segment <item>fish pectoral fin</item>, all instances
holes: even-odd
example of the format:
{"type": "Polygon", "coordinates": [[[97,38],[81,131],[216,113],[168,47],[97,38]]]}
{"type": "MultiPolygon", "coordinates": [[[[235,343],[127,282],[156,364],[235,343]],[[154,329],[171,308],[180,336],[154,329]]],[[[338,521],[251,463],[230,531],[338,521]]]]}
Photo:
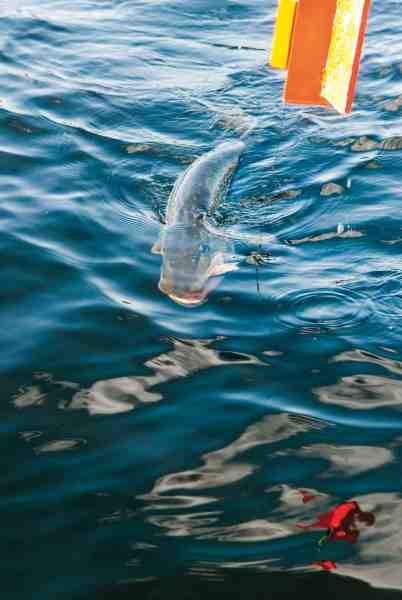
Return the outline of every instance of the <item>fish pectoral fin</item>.
{"type": "Polygon", "coordinates": [[[151,249],[151,252],[154,254],[162,254],[162,249],[160,241],[158,239],[153,245],[151,249]]]}
{"type": "Polygon", "coordinates": [[[239,270],[240,266],[236,263],[224,263],[214,266],[210,273],[210,277],[219,276],[229,272],[239,270]]]}

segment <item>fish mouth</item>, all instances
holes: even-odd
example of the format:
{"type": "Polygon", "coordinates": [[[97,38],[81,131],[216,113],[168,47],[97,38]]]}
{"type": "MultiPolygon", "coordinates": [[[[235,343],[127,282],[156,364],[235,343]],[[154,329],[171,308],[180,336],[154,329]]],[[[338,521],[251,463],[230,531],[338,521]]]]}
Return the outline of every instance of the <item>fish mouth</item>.
{"type": "Polygon", "coordinates": [[[203,289],[190,291],[176,292],[172,291],[169,287],[165,282],[159,282],[159,289],[172,300],[176,303],[186,306],[196,306],[201,304],[206,301],[207,292],[203,289]]]}
{"type": "Polygon", "coordinates": [[[169,298],[175,302],[182,305],[191,307],[190,306],[194,307],[203,303],[207,300],[204,292],[192,292],[187,294],[178,295],[171,293],[168,294],[169,298]]]}

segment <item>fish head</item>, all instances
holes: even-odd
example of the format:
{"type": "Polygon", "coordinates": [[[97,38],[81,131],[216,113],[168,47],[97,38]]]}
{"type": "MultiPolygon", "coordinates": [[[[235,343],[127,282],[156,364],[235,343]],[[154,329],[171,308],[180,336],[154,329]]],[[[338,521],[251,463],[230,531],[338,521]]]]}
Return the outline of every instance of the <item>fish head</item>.
{"type": "Polygon", "coordinates": [[[206,301],[208,295],[212,288],[209,280],[212,276],[220,274],[225,270],[223,266],[223,259],[225,247],[223,242],[212,235],[203,227],[198,224],[190,225],[177,225],[166,228],[163,238],[162,252],[163,260],[159,285],[159,289],[177,303],[189,307],[199,305],[206,301]]]}

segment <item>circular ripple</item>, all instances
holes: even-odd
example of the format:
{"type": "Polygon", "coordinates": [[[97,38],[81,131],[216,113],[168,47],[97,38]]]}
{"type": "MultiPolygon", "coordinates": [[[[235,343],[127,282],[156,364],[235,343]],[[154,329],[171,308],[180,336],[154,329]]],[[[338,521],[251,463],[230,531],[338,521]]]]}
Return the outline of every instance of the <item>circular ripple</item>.
{"type": "Polygon", "coordinates": [[[150,173],[133,173],[133,160],[127,159],[119,162],[111,171],[108,181],[108,186],[110,193],[105,201],[122,219],[130,223],[152,223],[156,224],[164,219],[162,217],[163,209],[158,209],[168,197],[171,189],[171,182],[162,177],[152,177],[150,173]]]}
{"type": "Polygon", "coordinates": [[[400,273],[397,273],[384,278],[376,288],[375,292],[373,295],[377,314],[378,314],[389,319],[394,318],[400,319],[402,315],[402,277],[400,273]]]}
{"type": "Polygon", "coordinates": [[[280,297],[278,305],[279,312],[278,319],[288,327],[301,329],[307,333],[355,327],[367,319],[371,312],[368,299],[364,296],[356,292],[341,288],[335,289],[319,289],[290,293],[280,297]]]}
{"type": "Polygon", "coordinates": [[[234,211],[232,200],[227,201],[219,207],[219,211],[222,215],[222,220],[226,225],[241,223],[243,228],[251,228],[255,230],[269,231],[280,239],[287,240],[302,238],[328,227],[328,214],[335,215],[342,201],[340,196],[332,197],[323,201],[317,191],[298,189],[267,197],[252,197],[243,199],[238,207],[234,211]]]}
{"type": "Polygon", "coordinates": [[[177,165],[180,165],[180,173],[184,171],[197,157],[196,148],[191,146],[178,149],[170,144],[161,144],[154,142],[150,143],[133,143],[126,146],[125,151],[131,156],[116,163],[111,171],[108,181],[110,196],[107,201],[123,219],[130,222],[138,220],[157,223],[163,222],[168,199],[177,176],[177,165]]]}

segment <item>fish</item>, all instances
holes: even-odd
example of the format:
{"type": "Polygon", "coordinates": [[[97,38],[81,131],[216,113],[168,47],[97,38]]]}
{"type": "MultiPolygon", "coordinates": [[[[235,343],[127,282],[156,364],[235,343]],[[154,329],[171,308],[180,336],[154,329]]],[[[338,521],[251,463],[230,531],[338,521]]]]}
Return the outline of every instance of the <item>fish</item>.
{"type": "Polygon", "coordinates": [[[196,159],[178,179],[168,199],[165,223],[159,239],[152,247],[152,252],[163,256],[159,284],[159,290],[176,303],[188,307],[195,307],[205,302],[209,293],[214,287],[212,279],[239,268],[237,263],[233,262],[234,252],[233,240],[223,234],[217,227],[213,226],[208,218],[214,212],[228,188],[231,177],[237,166],[246,146],[242,138],[219,144],[216,148],[196,159]]]}

